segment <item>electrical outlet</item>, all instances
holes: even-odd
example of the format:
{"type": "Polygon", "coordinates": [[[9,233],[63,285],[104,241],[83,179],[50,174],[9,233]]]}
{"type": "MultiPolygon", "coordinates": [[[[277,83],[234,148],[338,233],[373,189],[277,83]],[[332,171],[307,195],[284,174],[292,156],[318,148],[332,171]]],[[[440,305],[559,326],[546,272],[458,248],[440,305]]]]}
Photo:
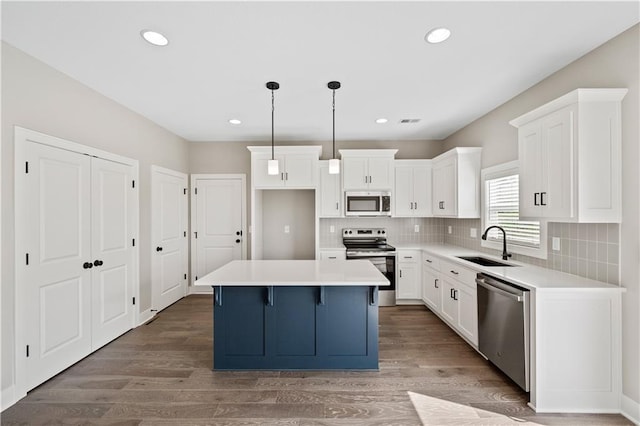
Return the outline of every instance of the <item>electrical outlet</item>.
{"type": "Polygon", "coordinates": [[[335,233],[335,226],[331,225],[329,231],[331,233],[335,233]]]}
{"type": "Polygon", "coordinates": [[[448,226],[448,234],[452,234],[452,226],[448,226]]]}
{"type": "Polygon", "coordinates": [[[560,238],[558,237],[553,237],[552,240],[552,250],[555,251],[560,251],[560,238]]]}
{"type": "Polygon", "coordinates": [[[475,228],[470,228],[470,237],[473,238],[477,238],[477,229],[475,228]]]}
{"type": "Polygon", "coordinates": [[[419,229],[419,224],[415,224],[414,227],[414,231],[415,233],[419,233],[420,232],[419,229]]]}
{"type": "Polygon", "coordinates": [[[290,227],[289,225],[285,225],[284,228],[284,233],[288,233],[286,234],[290,233],[290,227]]]}

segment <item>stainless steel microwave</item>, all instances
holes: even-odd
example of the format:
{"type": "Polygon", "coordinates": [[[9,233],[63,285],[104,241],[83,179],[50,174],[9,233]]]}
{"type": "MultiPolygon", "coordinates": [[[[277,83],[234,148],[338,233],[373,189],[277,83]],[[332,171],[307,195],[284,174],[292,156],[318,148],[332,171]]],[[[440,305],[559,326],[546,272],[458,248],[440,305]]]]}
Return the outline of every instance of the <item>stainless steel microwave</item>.
{"type": "Polygon", "coordinates": [[[391,216],[391,192],[381,192],[345,192],[345,216],[391,216]]]}

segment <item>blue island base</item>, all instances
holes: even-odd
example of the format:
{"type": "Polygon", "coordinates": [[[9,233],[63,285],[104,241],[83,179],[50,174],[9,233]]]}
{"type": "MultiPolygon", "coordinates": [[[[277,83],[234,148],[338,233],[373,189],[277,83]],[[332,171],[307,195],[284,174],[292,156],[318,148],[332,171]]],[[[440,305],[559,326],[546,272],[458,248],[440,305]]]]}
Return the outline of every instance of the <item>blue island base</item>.
{"type": "Polygon", "coordinates": [[[378,369],[378,318],[377,287],[357,286],[290,286],[258,287],[214,286],[214,329],[213,334],[214,370],[271,370],[378,369]]]}

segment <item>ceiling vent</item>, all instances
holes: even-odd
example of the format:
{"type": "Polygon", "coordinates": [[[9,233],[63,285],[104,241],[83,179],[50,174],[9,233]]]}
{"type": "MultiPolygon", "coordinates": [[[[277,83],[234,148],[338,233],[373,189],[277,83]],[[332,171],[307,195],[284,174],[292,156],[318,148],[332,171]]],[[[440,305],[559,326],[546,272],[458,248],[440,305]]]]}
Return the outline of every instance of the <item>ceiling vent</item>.
{"type": "Polygon", "coordinates": [[[420,119],[402,119],[398,122],[401,124],[412,124],[417,123],[421,121],[420,119]]]}

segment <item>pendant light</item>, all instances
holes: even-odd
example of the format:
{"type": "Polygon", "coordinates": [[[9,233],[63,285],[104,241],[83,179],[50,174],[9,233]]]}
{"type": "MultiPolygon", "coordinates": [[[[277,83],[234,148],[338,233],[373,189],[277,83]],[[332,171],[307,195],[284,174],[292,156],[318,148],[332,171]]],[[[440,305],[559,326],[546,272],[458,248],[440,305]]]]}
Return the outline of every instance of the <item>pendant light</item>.
{"type": "Polygon", "coordinates": [[[272,81],[266,83],[267,89],[271,90],[271,101],[272,105],[271,118],[271,137],[272,153],[272,157],[267,163],[267,171],[268,175],[275,175],[279,174],[279,169],[278,160],[274,156],[274,91],[279,89],[279,83],[272,81]]]}
{"type": "Polygon", "coordinates": [[[333,155],[329,162],[329,174],[340,174],[340,161],[336,158],[335,153],[335,91],[341,87],[340,82],[336,81],[332,81],[327,84],[328,88],[332,90],[333,94],[332,110],[333,116],[333,155]]]}

